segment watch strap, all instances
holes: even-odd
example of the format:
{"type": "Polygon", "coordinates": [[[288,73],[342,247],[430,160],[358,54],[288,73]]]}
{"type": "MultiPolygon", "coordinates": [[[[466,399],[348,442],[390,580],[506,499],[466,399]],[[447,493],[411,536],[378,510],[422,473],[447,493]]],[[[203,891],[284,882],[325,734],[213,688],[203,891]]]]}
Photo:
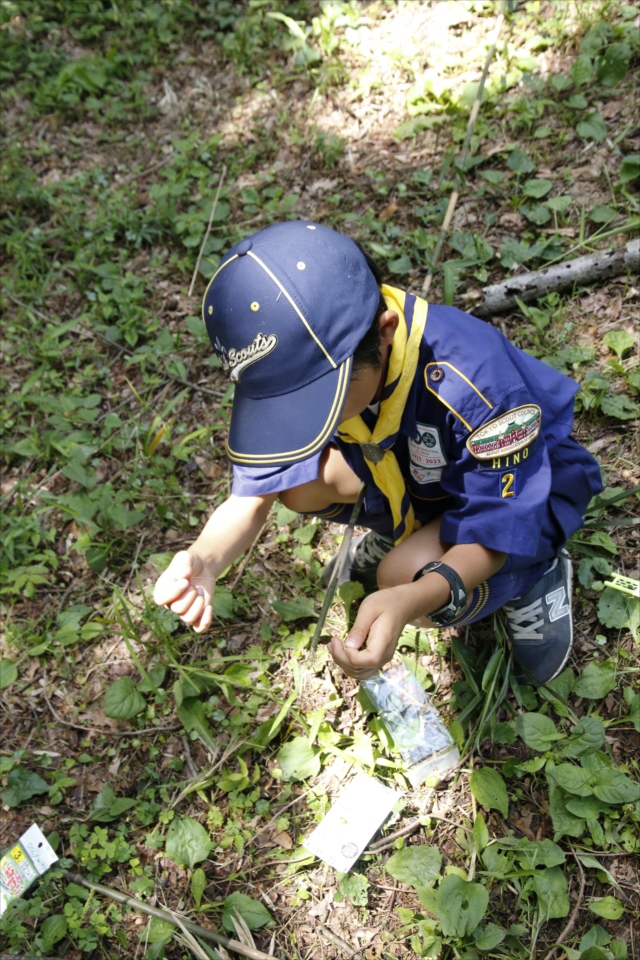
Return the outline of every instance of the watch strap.
{"type": "Polygon", "coordinates": [[[446,626],[461,614],[466,608],[468,604],[468,596],[461,577],[453,568],[441,561],[433,561],[428,563],[417,572],[413,578],[414,582],[431,572],[437,572],[447,580],[451,589],[450,597],[447,603],[438,609],[425,615],[438,626],[446,626]]]}

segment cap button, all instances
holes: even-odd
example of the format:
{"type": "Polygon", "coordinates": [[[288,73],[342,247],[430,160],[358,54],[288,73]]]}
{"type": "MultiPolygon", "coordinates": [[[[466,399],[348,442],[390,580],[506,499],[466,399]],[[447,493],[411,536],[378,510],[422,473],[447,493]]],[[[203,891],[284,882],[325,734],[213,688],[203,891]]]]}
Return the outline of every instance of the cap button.
{"type": "Polygon", "coordinates": [[[253,243],[254,242],[248,238],[241,241],[238,245],[235,252],[237,256],[243,256],[247,254],[252,247],[253,243]]]}

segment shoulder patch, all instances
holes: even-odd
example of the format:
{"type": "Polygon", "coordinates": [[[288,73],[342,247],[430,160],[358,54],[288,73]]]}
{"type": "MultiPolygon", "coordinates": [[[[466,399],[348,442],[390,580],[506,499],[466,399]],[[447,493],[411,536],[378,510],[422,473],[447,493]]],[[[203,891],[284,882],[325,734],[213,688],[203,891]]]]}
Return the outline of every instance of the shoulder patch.
{"type": "Polygon", "coordinates": [[[541,426],[541,408],[534,404],[528,404],[510,410],[485,424],[470,435],[465,443],[469,451],[478,460],[488,460],[518,451],[532,443],[539,434],[541,426]]]}

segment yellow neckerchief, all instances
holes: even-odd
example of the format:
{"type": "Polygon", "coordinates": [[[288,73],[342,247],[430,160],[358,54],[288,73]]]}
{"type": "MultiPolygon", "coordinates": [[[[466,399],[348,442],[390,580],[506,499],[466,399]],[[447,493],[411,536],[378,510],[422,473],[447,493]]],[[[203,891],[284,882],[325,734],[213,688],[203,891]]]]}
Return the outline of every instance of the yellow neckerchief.
{"type": "Polygon", "coordinates": [[[337,434],[344,441],[360,444],[376,485],[390,502],[394,528],[393,539],[397,545],[413,532],[416,522],[408,491],[396,458],[391,449],[397,437],[407,398],[415,377],[422,338],[427,318],[428,304],[420,298],[415,299],[411,328],[409,336],[404,311],[407,295],[404,291],[382,284],[381,291],[389,309],[398,313],[399,323],[393,339],[384,392],[391,388],[390,394],[381,401],[378,419],[372,431],[366,426],[360,414],[342,423],[337,434]]]}

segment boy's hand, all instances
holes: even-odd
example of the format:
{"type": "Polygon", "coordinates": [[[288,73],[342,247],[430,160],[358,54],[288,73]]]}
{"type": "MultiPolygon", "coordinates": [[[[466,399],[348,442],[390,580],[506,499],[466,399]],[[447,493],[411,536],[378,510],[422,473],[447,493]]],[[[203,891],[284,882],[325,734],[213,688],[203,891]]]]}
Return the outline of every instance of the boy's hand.
{"type": "Polygon", "coordinates": [[[365,598],[360,606],[355,623],[343,644],[338,638],[334,638],[328,648],[335,662],[343,669],[346,674],[357,680],[364,680],[376,673],[383,665],[391,660],[395,651],[399,637],[405,625],[411,618],[410,608],[407,604],[409,597],[405,586],[401,586],[379,591],[365,598]]]}
{"type": "Polygon", "coordinates": [[[200,557],[187,551],[180,551],[173,558],[169,566],[157,580],[154,592],[154,600],[159,605],[165,605],[172,611],[178,614],[185,623],[191,625],[198,634],[210,627],[213,615],[211,604],[215,587],[215,578],[200,557]]]}

